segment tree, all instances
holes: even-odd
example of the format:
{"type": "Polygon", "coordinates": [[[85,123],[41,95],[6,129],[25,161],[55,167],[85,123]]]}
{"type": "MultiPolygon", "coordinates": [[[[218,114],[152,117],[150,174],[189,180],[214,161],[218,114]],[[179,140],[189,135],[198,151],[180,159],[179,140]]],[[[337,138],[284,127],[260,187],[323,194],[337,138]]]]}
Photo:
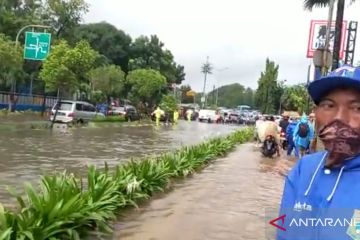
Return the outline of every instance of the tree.
{"type": "MultiPolygon", "coordinates": [[[[333,64],[332,69],[334,69],[338,67],[339,57],[341,46],[341,41],[342,29],[344,10],[345,0],[337,0],[337,10],[335,28],[335,37],[333,53],[333,64]]],[[[311,10],[315,7],[325,7],[329,6],[331,0],[304,0],[304,5],[305,9],[310,10],[311,10]]],[[[351,2],[355,2],[355,0],[351,0],[351,2]]]]}
{"type": "Polygon", "coordinates": [[[260,109],[261,112],[266,114],[275,113],[277,100],[280,96],[277,95],[278,87],[277,79],[279,66],[274,64],[276,63],[266,58],[266,64],[265,71],[261,73],[261,75],[258,81],[258,87],[256,93],[256,104],[260,109]]]}
{"type": "Polygon", "coordinates": [[[281,100],[283,108],[288,111],[296,111],[300,113],[306,112],[305,111],[307,107],[308,95],[308,94],[304,84],[297,84],[299,85],[290,86],[285,88],[281,100]]]}
{"type": "Polygon", "coordinates": [[[162,43],[156,35],[153,35],[149,38],[145,36],[141,36],[134,41],[131,45],[129,65],[130,70],[141,69],[153,69],[159,71],[166,79],[168,83],[172,83],[181,84],[185,77],[184,67],[175,63],[174,58],[172,54],[168,49],[164,49],[164,43],[162,43]]]}
{"type": "Polygon", "coordinates": [[[209,105],[211,103],[215,105],[215,101],[217,93],[218,95],[218,106],[220,106],[230,108],[234,108],[240,105],[248,105],[252,107],[254,106],[254,91],[250,88],[246,88],[242,85],[238,83],[234,83],[234,84],[225,85],[220,87],[219,89],[215,89],[206,95],[210,96],[208,97],[208,101],[209,105]]]}
{"type": "Polygon", "coordinates": [[[192,96],[188,96],[188,94],[187,93],[192,90],[190,85],[183,85],[180,87],[181,99],[181,103],[193,103],[194,101],[194,97],[192,96]]]}
{"type": "Polygon", "coordinates": [[[114,97],[120,95],[124,89],[125,81],[125,73],[121,69],[121,68],[115,65],[107,65],[109,66],[104,66],[94,69],[89,72],[89,76],[90,80],[93,90],[97,91],[97,94],[99,94],[98,90],[104,95],[110,104],[110,97],[114,97]]]}
{"type": "Polygon", "coordinates": [[[86,41],[81,41],[72,49],[66,41],[61,41],[58,45],[54,46],[46,60],[44,62],[43,67],[40,73],[40,78],[45,81],[47,91],[56,91],[59,89],[62,94],[68,94],[64,97],[69,97],[86,84],[88,84],[87,75],[86,73],[93,67],[98,55],[96,51],[92,49],[86,41]]]}
{"type": "Polygon", "coordinates": [[[6,37],[0,33],[0,85],[7,87],[11,85],[11,93],[9,101],[9,110],[14,112],[16,105],[17,99],[13,93],[15,92],[16,88],[16,81],[19,80],[21,75],[23,75],[22,66],[23,61],[21,51],[15,48],[15,44],[6,37]]]}
{"type": "Polygon", "coordinates": [[[31,24],[40,23],[40,16],[39,12],[41,12],[42,2],[41,0],[0,0],[0,32],[5,34],[15,40],[18,31],[22,27],[26,25],[31,24]]]}
{"type": "Polygon", "coordinates": [[[131,98],[136,101],[140,101],[145,104],[147,104],[151,109],[156,102],[160,100],[162,91],[167,85],[166,78],[158,71],[150,69],[138,69],[133,71],[129,72],[127,79],[131,85],[131,89],[130,94],[131,98]]]}
{"type": "Polygon", "coordinates": [[[3,34],[0,34],[0,83],[6,86],[9,86],[15,79],[16,75],[18,75],[22,70],[23,59],[22,57],[21,50],[15,48],[15,43],[13,42],[3,34]]]}
{"type": "Polygon", "coordinates": [[[106,59],[104,62],[120,66],[123,71],[127,73],[128,71],[128,63],[129,59],[130,45],[132,40],[130,36],[126,34],[121,30],[119,30],[114,26],[108,23],[104,22],[89,24],[84,24],[74,28],[70,35],[66,38],[74,45],[81,40],[86,40],[90,43],[91,47],[100,53],[106,59]]]}
{"type": "Polygon", "coordinates": [[[89,4],[84,1],[86,0],[46,0],[42,12],[42,19],[46,19],[48,23],[53,26],[56,30],[56,36],[59,37],[64,33],[70,31],[79,24],[82,19],[83,14],[87,13],[89,8],[89,4]]]}
{"type": "Polygon", "coordinates": [[[177,103],[176,100],[173,95],[164,95],[161,100],[160,107],[163,110],[167,112],[171,112],[176,111],[177,107],[177,103]]]}

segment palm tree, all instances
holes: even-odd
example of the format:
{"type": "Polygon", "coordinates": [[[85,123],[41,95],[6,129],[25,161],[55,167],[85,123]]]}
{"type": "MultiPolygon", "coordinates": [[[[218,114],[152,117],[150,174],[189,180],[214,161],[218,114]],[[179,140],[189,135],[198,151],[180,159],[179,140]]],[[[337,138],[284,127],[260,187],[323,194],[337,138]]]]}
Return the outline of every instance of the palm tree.
{"type": "MultiPolygon", "coordinates": [[[[341,42],[341,35],[344,12],[344,10],[345,0],[337,0],[337,11],[335,27],[335,37],[333,55],[333,63],[332,68],[333,70],[338,67],[339,57],[341,42]]],[[[331,0],[304,0],[304,5],[305,9],[310,10],[311,10],[315,7],[326,7],[330,5],[331,0]]],[[[356,0],[351,0],[352,3],[356,0]]]]}

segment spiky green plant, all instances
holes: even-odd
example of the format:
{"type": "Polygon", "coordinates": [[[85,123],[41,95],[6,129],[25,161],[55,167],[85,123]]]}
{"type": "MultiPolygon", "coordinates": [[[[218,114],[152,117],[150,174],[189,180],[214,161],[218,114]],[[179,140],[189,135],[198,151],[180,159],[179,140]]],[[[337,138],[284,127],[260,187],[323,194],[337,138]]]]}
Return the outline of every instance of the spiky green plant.
{"type": "Polygon", "coordinates": [[[184,177],[206,166],[211,161],[226,154],[238,144],[251,139],[253,135],[253,129],[246,128],[221,138],[214,138],[198,145],[185,147],[175,152],[130,161],[126,164],[116,166],[114,172],[110,174],[106,162],[104,170],[99,170],[92,166],[88,167],[87,183],[84,187],[81,179],[77,179],[73,174],[65,173],[42,177],[38,190],[30,185],[26,185],[26,198],[17,195],[20,212],[15,212],[5,209],[0,203],[0,240],[15,240],[19,239],[28,240],[78,239],[90,231],[110,232],[109,221],[115,218],[115,214],[118,210],[128,206],[133,206],[137,207],[137,203],[152,196],[156,192],[163,191],[169,186],[172,178],[184,177]]]}

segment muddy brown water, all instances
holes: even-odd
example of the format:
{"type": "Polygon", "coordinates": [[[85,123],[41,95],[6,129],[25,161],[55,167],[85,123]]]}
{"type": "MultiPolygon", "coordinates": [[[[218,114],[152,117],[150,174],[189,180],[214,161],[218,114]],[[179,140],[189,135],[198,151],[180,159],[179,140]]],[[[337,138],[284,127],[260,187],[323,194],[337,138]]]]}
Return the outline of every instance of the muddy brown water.
{"type": "MultiPolygon", "coordinates": [[[[147,240],[211,240],[266,239],[264,213],[265,209],[277,207],[279,203],[283,186],[283,177],[280,173],[285,172],[295,161],[281,158],[267,159],[262,158],[258,148],[255,144],[249,143],[238,147],[236,151],[223,158],[219,159],[199,173],[180,181],[176,182],[171,191],[156,196],[138,209],[132,209],[121,212],[119,218],[114,224],[114,234],[104,239],[147,240]]],[[[66,170],[79,174],[85,171],[87,165],[92,164],[102,167],[105,160],[111,166],[133,157],[142,157],[149,154],[154,154],[179,148],[184,145],[195,144],[207,138],[226,134],[240,127],[192,122],[180,122],[179,126],[172,126],[114,127],[110,124],[105,124],[106,127],[86,127],[67,130],[58,130],[51,132],[47,130],[35,130],[1,131],[0,137],[0,202],[6,205],[14,201],[7,192],[6,186],[10,186],[19,192],[22,191],[24,182],[36,183],[40,175],[66,170]]]]}
{"type": "Polygon", "coordinates": [[[134,211],[125,212],[114,225],[115,233],[110,239],[133,240],[226,240],[273,239],[273,229],[266,233],[270,226],[265,220],[265,214],[269,211],[273,214],[277,214],[274,210],[279,206],[283,185],[283,176],[294,163],[293,159],[286,160],[282,158],[266,159],[261,157],[259,150],[254,144],[249,143],[237,148],[237,150],[226,157],[218,160],[198,174],[177,183],[171,192],[156,197],[147,204],[134,211]]]}
{"type": "Polygon", "coordinates": [[[0,131],[0,203],[14,202],[6,188],[10,187],[21,194],[25,182],[36,183],[42,174],[50,174],[54,172],[67,170],[76,174],[84,173],[87,165],[93,164],[102,168],[105,160],[111,166],[132,158],[142,157],[149,154],[155,154],[179,148],[184,145],[195,144],[200,142],[207,138],[226,134],[240,127],[230,126],[193,122],[189,123],[185,121],[176,126],[164,126],[156,127],[151,125],[135,127],[121,127],[115,124],[97,124],[97,128],[92,126],[70,129],[57,128],[53,131],[45,130],[31,130],[21,129],[8,131],[4,130],[0,131]]]}

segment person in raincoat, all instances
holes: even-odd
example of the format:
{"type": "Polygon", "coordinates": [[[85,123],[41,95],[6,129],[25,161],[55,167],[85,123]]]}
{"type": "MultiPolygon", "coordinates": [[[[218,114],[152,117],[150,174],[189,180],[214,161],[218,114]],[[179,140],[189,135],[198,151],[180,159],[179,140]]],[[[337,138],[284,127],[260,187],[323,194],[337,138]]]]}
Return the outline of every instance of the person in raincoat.
{"type": "Polygon", "coordinates": [[[294,131],[298,124],[298,122],[296,118],[295,118],[291,120],[288,125],[286,131],[286,138],[288,142],[287,155],[287,156],[291,156],[291,155],[294,149],[295,152],[295,157],[298,158],[299,158],[299,155],[298,150],[295,145],[294,138],[294,131]]]}
{"type": "Polygon", "coordinates": [[[313,139],[314,135],[314,130],[311,124],[309,124],[307,116],[304,114],[295,128],[293,134],[293,140],[295,144],[297,151],[299,151],[301,157],[303,157],[306,153],[309,148],[310,144],[310,143],[313,139]]]}
{"type": "Polygon", "coordinates": [[[307,155],[298,161],[286,177],[279,215],[275,216],[273,223],[277,225],[277,240],[343,240],[360,239],[360,227],[359,223],[360,215],[360,106],[360,68],[344,66],[335,70],[328,75],[313,81],[309,84],[308,91],[315,104],[316,126],[317,135],[323,144],[325,150],[307,155]]]}
{"type": "Polygon", "coordinates": [[[152,113],[155,114],[156,124],[158,127],[160,124],[161,115],[163,115],[163,112],[159,106],[158,106],[154,112],[152,113]]]}
{"type": "Polygon", "coordinates": [[[174,124],[177,124],[178,123],[179,115],[179,111],[176,109],[173,114],[174,124]]]}
{"type": "Polygon", "coordinates": [[[192,117],[193,111],[192,109],[188,109],[186,113],[187,117],[187,119],[190,123],[192,117]]]}

